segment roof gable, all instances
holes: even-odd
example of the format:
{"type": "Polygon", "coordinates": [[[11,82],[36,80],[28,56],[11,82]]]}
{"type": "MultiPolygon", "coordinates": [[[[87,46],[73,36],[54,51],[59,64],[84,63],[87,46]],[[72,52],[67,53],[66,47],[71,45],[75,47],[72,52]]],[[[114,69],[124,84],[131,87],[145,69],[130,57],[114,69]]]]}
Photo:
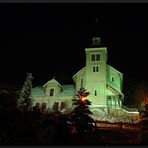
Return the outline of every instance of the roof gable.
{"type": "Polygon", "coordinates": [[[61,86],[58,81],[54,80],[56,79],[52,79],[50,80],[42,86],[44,87],[49,84],[54,84],[54,83],[60,86],[61,88],[61,86]]]}

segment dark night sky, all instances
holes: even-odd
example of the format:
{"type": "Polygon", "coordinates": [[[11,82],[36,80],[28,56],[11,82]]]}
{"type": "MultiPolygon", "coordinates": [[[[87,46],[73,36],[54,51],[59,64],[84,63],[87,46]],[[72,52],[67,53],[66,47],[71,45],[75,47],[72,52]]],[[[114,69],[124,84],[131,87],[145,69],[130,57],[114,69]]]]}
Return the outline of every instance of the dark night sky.
{"type": "Polygon", "coordinates": [[[85,66],[85,48],[91,44],[91,37],[97,34],[101,35],[102,44],[108,48],[108,64],[120,71],[124,74],[125,82],[132,78],[144,80],[148,82],[147,75],[148,77],[148,66],[147,62],[148,58],[147,50],[148,48],[147,41],[148,23],[147,25],[148,13],[148,4],[111,4],[107,3],[103,4],[100,3],[96,4],[40,4],[4,4],[0,3],[0,46],[1,54],[0,63],[1,67],[0,76],[0,82],[23,85],[27,72],[31,72],[34,77],[33,85],[41,85],[45,83],[53,77],[54,75],[60,83],[70,83],[72,75],[85,66]],[[96,24],[96,17],[98,21],[96,24]]]}

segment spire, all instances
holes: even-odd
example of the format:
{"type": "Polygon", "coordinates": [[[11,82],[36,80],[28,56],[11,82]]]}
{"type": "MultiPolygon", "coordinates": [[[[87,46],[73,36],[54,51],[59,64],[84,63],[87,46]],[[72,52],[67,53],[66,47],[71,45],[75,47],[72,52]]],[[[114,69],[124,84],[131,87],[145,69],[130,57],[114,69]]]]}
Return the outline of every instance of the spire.
{"type": "Polygon", "coordinates": [[[101,42],[100,33],[101,33],[100,28],[100,24],[101,26],[100,22],[100,18],[96,17],[95,17],[93,26],[92,30],[91,41],[91,46],[96,47],[100,46],[99,47],[101,46],[101,42]]]}

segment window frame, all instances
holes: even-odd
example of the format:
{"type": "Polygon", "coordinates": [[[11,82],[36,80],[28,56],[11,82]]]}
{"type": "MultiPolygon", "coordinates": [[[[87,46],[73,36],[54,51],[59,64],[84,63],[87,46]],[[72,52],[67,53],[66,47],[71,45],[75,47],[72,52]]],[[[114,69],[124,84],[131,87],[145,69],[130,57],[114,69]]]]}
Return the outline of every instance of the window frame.
{"type": "Polygon", "coordinates": [[[110,79],[112,83],[115,83],[115,77],[113,74],[110,79]],[[114,81],[111,80],[113,80],[114,78],[114,81]]]}
{"type": "Polygon", "coordinates": [[[98,61],[96,62],[101,61],[101,53],[91,53],[91,61],[98,61]]]}
{"type": "Polygon", "coordinates": [[[95,96],[97,96],[97,90],[95,90],[94,95],[95,96]]]}
{"type": "Polygon", "coordinates": [[[54,111],[58,111],[59,109],[59,102],[57,101],[56,100],[53,104],[52,108],[54,111]]]}
{"type": "Polygon", "coordinates": [[[108,95],[107,98],[107,106],[112,106],[112,96],[108,95]]]}
{"type": "Polygon", "coordinates": [[[54,88],[50,88],[49,95],[51,97],[54,96],[54,88]],[[53,92],[51,93],[51,92],[53,92]],[[52,91],[51,91],[52,90],[52,91]]]}
{"type": "Polygon", "coordinates": [[[95,72],[99,72],[99,66],[97,65],[92,65],[92,71],[95,72]]]}
{"type": "Polygon", "coordinates": [[[62,101],[64,102],[61,102],[60,106],[60,110],[62,110],[66,109],[66,104],[67,106],[66,101],[62,101]],[[64,107],[61,106],[64,104],[64,107]]]}

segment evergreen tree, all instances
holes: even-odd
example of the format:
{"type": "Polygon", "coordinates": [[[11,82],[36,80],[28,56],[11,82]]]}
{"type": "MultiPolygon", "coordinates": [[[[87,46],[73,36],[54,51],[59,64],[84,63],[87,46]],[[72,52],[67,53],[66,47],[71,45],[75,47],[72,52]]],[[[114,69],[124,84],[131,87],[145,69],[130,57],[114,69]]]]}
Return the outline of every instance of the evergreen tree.
{"type": "Polygon", "coordinates": [[[27,73],[26,80],[24,83],[23,87],[19,95],[18,103],[18,107],[23,109],[24,110],[29,111],[31,109],[32,105],[31,95],[32,87],[32,80],[33,78],[31,73],[27,73]]]}
{"type": "Polygon", "coordinates": [[[73,132],[80,134],[84,134],[85,132],[92,131],[93,127],[94,120],[90,117],[90,113],[91,115],[92,113],[89,109],[89,105],[91,105],[91,102],[86,98],[90,93],[85,91],[85,89],[81,87],[79,91],[78,91],[76,95],[78,97],[75,99],[73,99],[73,105],[75,106],[72,112],[71,113],[71,121],[72,125],[75,130],[73,132]]]}

